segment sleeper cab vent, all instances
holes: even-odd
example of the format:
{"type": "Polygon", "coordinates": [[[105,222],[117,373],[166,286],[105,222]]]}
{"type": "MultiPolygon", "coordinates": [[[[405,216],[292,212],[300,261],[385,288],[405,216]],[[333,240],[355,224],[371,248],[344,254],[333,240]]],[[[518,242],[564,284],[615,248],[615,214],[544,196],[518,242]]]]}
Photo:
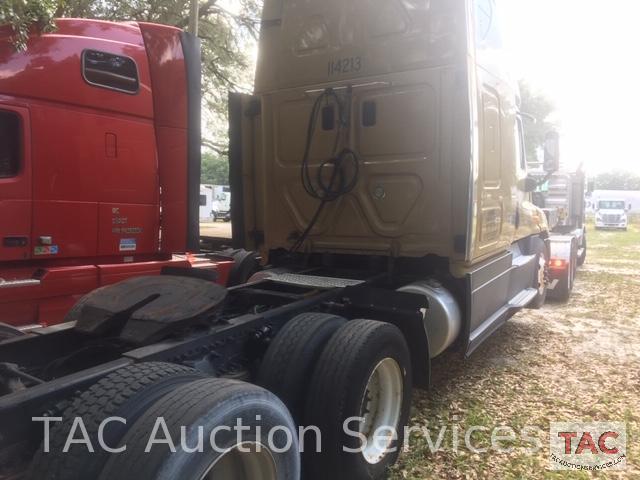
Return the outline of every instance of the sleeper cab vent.
{"type": "Polygon", "coordinates": [[[84,50],[82,56],[82,70],[83,76],[86,82],[94,86],[105,88],[128,94],[136,94],[139,89],[139,80],[137,67],[135,61],[129,57],[93,50],[84,50]]]}

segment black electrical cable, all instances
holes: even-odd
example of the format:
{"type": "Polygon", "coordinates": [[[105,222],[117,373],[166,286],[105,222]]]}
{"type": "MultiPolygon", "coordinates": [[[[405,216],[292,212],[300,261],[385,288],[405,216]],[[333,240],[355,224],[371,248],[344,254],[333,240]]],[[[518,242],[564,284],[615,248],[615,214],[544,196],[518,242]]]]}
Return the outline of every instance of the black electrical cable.
{"type": "Polygon", "coordinates": [[[332,88],[326,89],[314,102],[308,125],[305,149],[301,169],[301,178],[304,189],[311,197],[319,200],[320,204],[304,232],[297,240],[290,251],[297,252],[306,240],[314,227],[327,204],[335,201],[350,192],[356,187],[359,177],[359,160],[356,153],[347,147],[338,152],[341,140],[348,141],[348,133],[351,117],[352,89],[348,87],[346,99],[342,100],[332,88]],[[338,124],[331,158],[321,163],[316,173],[315,183],[311,179],[310,156],[318,120],[322,110],[323,101],[328,107],[332,101],[338,106],[338,124]],[[353,168],[353,173],[347,182],[346,166],[350,163],[353,168]],[[333,168],[327,182],[323,174],[328,166],[333,168]]]}

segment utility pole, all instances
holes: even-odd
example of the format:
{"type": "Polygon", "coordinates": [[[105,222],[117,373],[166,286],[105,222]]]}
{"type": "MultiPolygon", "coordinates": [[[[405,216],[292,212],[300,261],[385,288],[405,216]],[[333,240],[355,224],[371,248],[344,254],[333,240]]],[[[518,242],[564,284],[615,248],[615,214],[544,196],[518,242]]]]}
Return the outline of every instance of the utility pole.
{"type": "Polygon", "coordinates": [[[198,36],[199,10],[199,0],[191,0],[190,16],[189,27],[189,32],[193,34],[194,36],[198,36]]]}

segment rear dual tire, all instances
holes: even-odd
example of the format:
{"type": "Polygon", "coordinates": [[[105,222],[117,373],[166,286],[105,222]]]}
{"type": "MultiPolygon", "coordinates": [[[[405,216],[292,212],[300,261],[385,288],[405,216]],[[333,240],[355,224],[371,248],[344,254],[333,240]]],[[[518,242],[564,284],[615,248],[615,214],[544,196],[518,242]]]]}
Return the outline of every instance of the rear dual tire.
{"type": "Polygon", "coordinates": [[[349,322],[338,330],[328,343],[316,365],[308,392],[305,413],[305,424],[318,427],[322,433],[322,451],[318,452],[305,445],[304,462],[305,479],[322,480],[358,480],[386,478],[389,467],[396,462],[404,441],[404,428],[409,418],[412,388],[412,377],[409,350],[404,337],[397,327],[389,324],[367,320],[355,320],[349,322]]]}
{"type": "Polygon", "coordinates": [[[295,317],[280,331],[271,344],[262,362],[258,376],[258,384],[275,394],[287,405],[297,423],[303,422],[304,407],[314,368],[327,343],[339,328],[346,324],[347,320],[339,316],[322,313],[304,313],[295,317]]]}
{"type": "MultiPolygon", "coordinates": [[[[203,379],[180,387],[157,402],[131,429],[121,442],[128,447],[122,455],[111,457],[98,480],[176,480],[298,480],[300,476],[300,464],[295,425],[286,407],[271,393],[259,387],[240,382],[223,379],[203,379]],[[169,445],[155,445],[148,449],[149,436],[157,424],[159,418],[163,418],[170,436],[176,444],[176,452],[171,452],[169,445]],[[204,447],[201,452],[189,453],[180,444],[183,427],[186,431],[184,444],[191,449],[198,446],[199,427],[204,431],[204,447]],[[241,435],[240,441],[236,427],[238,420],[251,429],[241,435]],[[215,449],[211,444],[211,435],[215,432],[215,449]],[[268,432],[276,432],[271,444],[268,432]]],[[[165,438],[161,433],[158,438],[165,438]]]]}
{"type": "MultiPolygon", "coordinates": [[[[99,434],[100,424],[108,418],[113,417],[124,418],[127,423],[111,422],[104,429],[103,435],[104,443],[110,448],[114,448],[121,440],[133,423],[139,418],[158,400],[177,387],[204,377],[193,369],[173,364],[157,362],[148,362],[129,366],[114,372],[71,400],[61,416],[64,421],[53,424],[51,430],[49,452],[45,452],[43,444],[34,457],[28,477],[32,480],[80,480],[97,478],[110,455],[100,447],[99,434]],[[64,451],[75,418],[81,418],[94,452],[90,452],[85,444],[72,444],[68,450],[64,451]]],[[[74,438],[81,434],[76,429],[74,438]]]]}
{"type": "Polygon", "coordinates": [[[578,256],[577,265],[579,267],[583,266],[585,264],[587,257],[587,250],[588,244],[586,234],[586,230],[582,238],[582,243],[581,247],[582,253],[578,256]]]}
{"type": "Polygon", "coordinates": [[[554,291],[554,296],[562,302],[568,302],[570,298],[574,288],[576,274],[578,263],[577,252],[575,246],[573,244],[570,258],[566,269],[562,276],[559,280],[554,291]]]}
{"type": "Polygon", "coordinates": [[[303,478],[315,480],[365,480],[386,478],[388,468],[396,461],[404,439],[404,427],[408,421],[410,411],[412,378],[409,349],[404,337],[398,328],[390,324],[368,320],[354,320],[347,322],[344,318],[322,313],[305,313],[291,320],[276,337],[268,350],[260,370],[260,384],[277,394],[292,411],[297,422],[306,429],[320,429],[320,444],[314,430],[308,430],[300,440],[303,445],[303,478]],[[384,428],[397,433],[396,438],[384,438],[384,428]],[[377,429],[381,439],[379,448],[372,440],[377,429]],[[365,418],[363,423],[354,418],[365,418]]]}
{"type": "Polygon", "coordinates": [[[538,264],[536,272],[536,282],[538,293],[528,308],[535,309],[541,309],[546,302],[548,294],[548,256],[545,247],[545,251],[538,254],[537,260],[538,264]]]}
{"type": "MultiPolygon", "coordinates": [[[[64,421],[53,425],[50,437],[50,452],[45,454],[43,446],[34,458],[27,478],[35,480],[83,480],[87,479],[150,480],[170,479],[201,480],[206,478],[244,480],[299,480],[300,463],[296,429],[288,410],[274,395],[259,387],[231,380],[205,378],[197,371],[174,364],[158,363],[140,363],[114,372],[72,400],[62,416],[64,421]],[[190,453],[181,446],[181,427],[192,433],[202,427],[206,440],[213,429],[223,427],[231,428],[216,437],[217,452],[205,442],[201,453],[190,453]],[[256,445],[268,442],[267,433],[276,427],[286,427],[290,433],[291,449],[275,452],[265,446],[258,453],[256,445]],[[163,418],[176,448],[175,452],[157,445],[147,454],[145,450],[159,418],[163,418]],[[68,452],[63,452],[75,417],[81,417],[94,450],[92,454],[84,444],[73,444],[68,452]],[[98,432],[100,423],[110,417],[121,417],[127,423],[114,422],[104,429],[104,443],[111,449],[127,448],[123,453],[108,453],[99,445],[98,432]],[[242,444],[238,444],[236,432],[232,429],[239,417],[252,430],[243,437],[242,444]],[[267,440],[258,437],[258,424],[267,440]],[[242,452],[240,447],[247,447],[250,452],[242,452]]],[[[273,437],[279,449],[285,438],[279,433],[273,437]]],[[[196,443],[191,435],[184,444],[190,447],[196,443]]],[[[165,438],[162,429],[154,438],[165,438]]],[[[74,438],[80,438],[77,429],[74,438]]]]}

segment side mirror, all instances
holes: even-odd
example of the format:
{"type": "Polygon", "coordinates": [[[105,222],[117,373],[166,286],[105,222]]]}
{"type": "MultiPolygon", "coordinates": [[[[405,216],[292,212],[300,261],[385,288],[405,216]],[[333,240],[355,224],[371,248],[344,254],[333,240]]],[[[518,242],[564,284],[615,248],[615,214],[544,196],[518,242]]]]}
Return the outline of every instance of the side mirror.
{"type": "Polygon", "coordinates": [[[547,173],[552,173],[557,172],[560,168],[560,155],[559,134],[556,132],[550,132],[545,136],[544,153],[544,171],[547,173]]]}

